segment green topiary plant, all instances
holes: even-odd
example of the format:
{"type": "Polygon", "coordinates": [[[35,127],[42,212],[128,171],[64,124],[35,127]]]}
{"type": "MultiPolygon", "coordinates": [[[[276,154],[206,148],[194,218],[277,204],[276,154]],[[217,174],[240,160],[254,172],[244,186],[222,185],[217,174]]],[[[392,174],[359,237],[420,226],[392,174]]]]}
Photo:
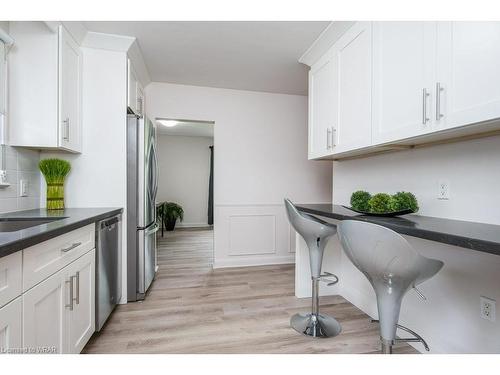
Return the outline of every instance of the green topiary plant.
{"type": "Polygon", "coordinates": [[[71,166],[69,162],[65,160],[54,158],[44,159],[39,161],[39,169],[45,178],[47,187],[46,201],[48,210],[59,210],[64,209],[64,185],[65,179],[71,170],[71,166]]]}
{"type": "Polygon", "coordinates": [[[418,203],[416,198],[413,193],[407,192],[398,192],[392,196],[389,205],[389,211],[399,211],[408,209],[414,212],[417,212],[419,208],[418,203]]]}
{"type": "Polygon", "coordinates": [[[384,193],[378,193],[373,196],[368,202],[370,212],[379,213],[385,213],[389,211],[391,211],[390,210],[388,206],[391,199],[391,195],[384,193]]]}
{"type": "Polygon", "coordinates": [[[371,194],[365,191],[360,190],[355,192],[351,195],[350,204],[351,202],[351,207],[359,211],[369,211],[369,207],[368,203],[371,198],[371,194]]]}

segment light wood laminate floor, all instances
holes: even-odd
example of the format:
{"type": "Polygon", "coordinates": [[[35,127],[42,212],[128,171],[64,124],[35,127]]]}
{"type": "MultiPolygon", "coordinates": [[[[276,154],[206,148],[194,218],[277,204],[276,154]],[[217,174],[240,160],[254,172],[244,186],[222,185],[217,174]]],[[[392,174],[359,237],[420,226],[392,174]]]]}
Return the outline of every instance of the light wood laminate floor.
{"type": "MultiPolygon", "coordinates": [[[[178,230],[164,234],[165,238],[158,240],[158,255],[159,271],[144,301],[118,306],[101,332],[93,337],[85,348],[85,353],[377,353],[379,348],[378,327],[369,321],[369,317],[340,296],[321,297],[321,311],[336,317],[342,326],[342,333],[335,338],[315,339],[298,334],[289,325],[290,316],[298,312],[309,312],[311,299],[297,299],[294,295],[294,265],[286,265],[236,268],[212,270],[213,234],[212,230],[178,230]]],[[[400,353],[414,353],[415,349],[403,343],[394,351],[400,353]]]]}

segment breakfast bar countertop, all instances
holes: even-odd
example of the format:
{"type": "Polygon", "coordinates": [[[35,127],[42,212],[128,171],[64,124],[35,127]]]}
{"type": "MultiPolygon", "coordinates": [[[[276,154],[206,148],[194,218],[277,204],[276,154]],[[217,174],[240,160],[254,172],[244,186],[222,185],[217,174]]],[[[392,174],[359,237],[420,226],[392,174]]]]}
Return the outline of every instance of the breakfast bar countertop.
{"type": "Polygon", "coordinates": [[[364,221],[384,226],[401,234],[452,245],[471,249],[477,251],[500,255],[500,225],[481,223],[448,219],[417,215],[413,214],[396,217],[381,217],[369,216],[356,213],[340,205],[324,204],[297,204],[298,210],[309,214],[326,217],[338,220],[357,220],[364,221]]]}
{"type": "Polygon", "coordinates": [[[123,208],[68,208],[63,210],[51,211],[44,209],[36,209],[0,214],[0,221],[16,219],[23,220],[36,219],[40,220],[46,218],[54,221],[20,230],[5,232],[0,232],[0,258],[7,255],[50,239],[84,226],[115,215],[122,213],[123,208]]]}

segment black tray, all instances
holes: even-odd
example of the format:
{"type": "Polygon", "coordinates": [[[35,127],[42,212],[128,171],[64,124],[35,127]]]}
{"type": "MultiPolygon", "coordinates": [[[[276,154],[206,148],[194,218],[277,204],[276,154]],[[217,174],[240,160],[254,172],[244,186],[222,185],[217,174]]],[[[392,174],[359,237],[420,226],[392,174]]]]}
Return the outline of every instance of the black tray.
{"type": "Polygon", "coordinates": [[[343,207],[350,210],[355,212],[358,213],[369,216],[384,217],[392,217],[409,214],[415,212],[409,209],[391,212],[381,213],[366,212],[357,210],[347,206],[341,206],[343,207]]]}

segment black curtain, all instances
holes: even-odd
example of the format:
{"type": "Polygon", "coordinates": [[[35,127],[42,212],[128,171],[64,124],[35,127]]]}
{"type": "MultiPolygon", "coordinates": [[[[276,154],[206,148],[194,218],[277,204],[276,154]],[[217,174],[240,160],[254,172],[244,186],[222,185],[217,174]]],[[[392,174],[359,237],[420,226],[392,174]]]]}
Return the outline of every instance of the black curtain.
{"type": "Polygon", "coordinates": [[[213,188],[214,180],[213,182],[214,154],[214,146],[210,146],[210,169],[209,186],[208,207],[208,223],[209,225],[213,225],[213,188]]]}

